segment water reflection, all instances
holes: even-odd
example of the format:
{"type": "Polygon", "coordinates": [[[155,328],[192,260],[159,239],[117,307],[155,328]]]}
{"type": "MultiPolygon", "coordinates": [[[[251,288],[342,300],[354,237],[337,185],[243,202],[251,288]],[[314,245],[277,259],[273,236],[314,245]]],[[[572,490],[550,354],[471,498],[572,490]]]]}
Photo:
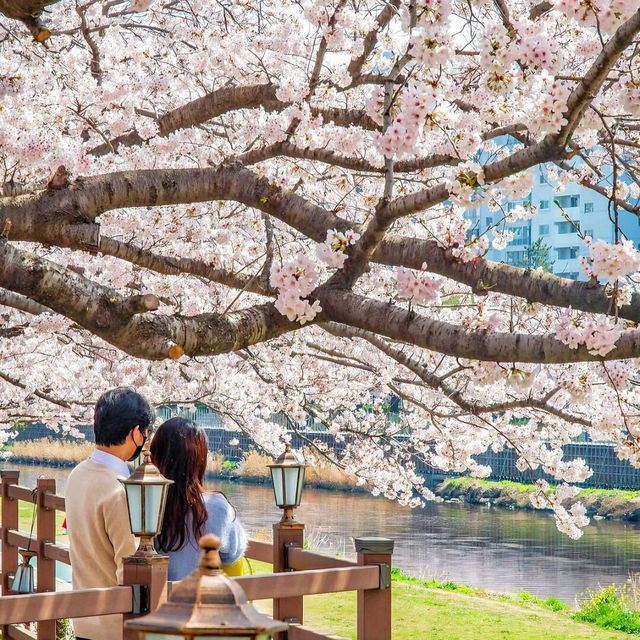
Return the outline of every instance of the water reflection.
{"type": "MultiPolygon", "coordinates": [[[[515,592],[525,590],[540,597],[556,596],[569,603],[584,590],[615,582],[624,582],[631,572],[640,571],[640,550],[636,542],[640,526],[620,521],[593,521],[579,541],[573,541],[558,532],[549,514],[455,504],[430,504],[420,511],[404,508],[383,499],[361,494],[347,494],[305,489],[303,504],[297,511],[297,518],[306,524],[311,545],[350,555],[353,550],[352,536],[375,535],[396,539],[395,565],[414,575],[444,579],[497,591],[515,592]]],[[[223,490],[237,508],[239,516],[252,535],[270,536],[272,523],[281,517],[269,486],[214,482],[207,485],[210,490],[223,490]]],[[[21,484],[32,487],[40,474],[58,479],[59,493],[63,493],[69,470],[31,467],[21,467],[21,484]]]]}

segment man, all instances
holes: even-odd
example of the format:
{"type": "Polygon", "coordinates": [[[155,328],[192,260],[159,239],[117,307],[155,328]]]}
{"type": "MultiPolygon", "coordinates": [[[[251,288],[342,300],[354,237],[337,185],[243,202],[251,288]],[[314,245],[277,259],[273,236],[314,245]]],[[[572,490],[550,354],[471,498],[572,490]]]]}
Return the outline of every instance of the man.
{"type": "MultiPolygon", "coordinates": [[[[126,461],[134,460],[140,453],[147,437],[147,433],[154,419],[153,410],[145,398],[129,387],[119,387],[108,391],[99,398],[94,413],[95,450],[91,457],[78,465],[69,476],[66,488],[66,516],[70,547],[73,589],[83,589],[116,586],[122,582],[123,559],[136,552],[137,542],[130,529],[125,491],[118,478],[130,475],[126,461]]],[[[74,619],[77,640],[118,640],[122,638],[123,624],[122,615],[115,615],[74,619]]]]}

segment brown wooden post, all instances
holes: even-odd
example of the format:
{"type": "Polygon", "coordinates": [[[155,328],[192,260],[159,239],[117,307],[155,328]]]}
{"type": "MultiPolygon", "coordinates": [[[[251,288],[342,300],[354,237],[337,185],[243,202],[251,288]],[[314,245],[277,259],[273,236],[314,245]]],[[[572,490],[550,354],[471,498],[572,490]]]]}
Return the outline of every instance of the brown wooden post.
{"type": "MultiPolygon", "coordinates": [[[[163,555],[144,556],[132,555],[123,560],[123,585],[139,585],[146,586],[148,590],[148,609],[140,611],[140,606],[146,604],[140,601],[146,597],[138,590],[134,591],[134,612],[123,616],[123,622],[155,610],[167,599],[168,557],[163,555]]],[[[138,632],[124,630],[123,640],[138,640],[138,632]]]]}
{"type": "MultiPolygon", "coordinates": [[[[56,494],[56,479],[37,479],[37,520],[36,524],[37,536],[37,543],[36,547],[38,554],[37,562],[36,587],[36,592],[55,592],[55,561],[45,558],[45,544],[49,542],[55,543],[56,533],[55,510],[45,507],[44,502],[45,493],[56,494]]],[[[56,620],[37,622],[37,640],[56,640],[56,620]]]]}
{"type": "MultiPolygon", "coordinates": [[[[15,470],[1,470],[0,475],[2,486],[1,503],[2,507],[0,533],[0,538],[2,542],[1,565],[1,569],[2,573],[0,583],[2,594],[10,593],[10,581],[17,568],[17,547],[9,544],[7,538],[7,531],[11,529],[18,530],[18,501],[8,497],[8,486],[18,484],[19,478],[19,471],[15,470]]],[[[9,637],[7,625],[0,627],[1,636],[5,639],[9,637]]]]}
{"type": "MultiPolygon", "coordinates": [[[[303,548],[304,542],[304,524],[294,521],[281,521],[273,525],[273,573],[291,571],[287,561],[287,551],[290,546],[303,548]]],[[[273,618],[282,621],[298,624],[303,624],[303,596],[285,598],[273,598],[273,618]]],[[[286,636],[286,631],[276,635],[277,640],[283,640],[286,636]]]]}
{"type": "Polygon", "coordinates": [[[358,565],[372,565],[376,564],[380,566],[380,584],[378,589],[372,589],[357,591],[357,640],[391,640],[391,564],[394,541],[386,538],[368,537],[354,539],[357,556],[358,565]]]}

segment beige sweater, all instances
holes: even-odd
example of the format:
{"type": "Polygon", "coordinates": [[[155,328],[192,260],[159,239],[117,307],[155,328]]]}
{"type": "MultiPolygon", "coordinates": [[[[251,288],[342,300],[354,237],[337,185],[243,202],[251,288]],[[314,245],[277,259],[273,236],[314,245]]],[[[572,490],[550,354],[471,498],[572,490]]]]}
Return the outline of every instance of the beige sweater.
{"type": "MultiPolygon", "coordinates": [[[[122,560],[137,550],[137,539],[131,534],[125,493],[115,469],[87,460],[78,465],[69,476],[66,488],[66,514],[69,539],[73,586],[74,590],[114,586],[122,583],[122,560]]],[[[122,614],[88,618],[80,618],[73,620],[76,636],[93,640],[121,640],[123,628],[122,614]]]]}

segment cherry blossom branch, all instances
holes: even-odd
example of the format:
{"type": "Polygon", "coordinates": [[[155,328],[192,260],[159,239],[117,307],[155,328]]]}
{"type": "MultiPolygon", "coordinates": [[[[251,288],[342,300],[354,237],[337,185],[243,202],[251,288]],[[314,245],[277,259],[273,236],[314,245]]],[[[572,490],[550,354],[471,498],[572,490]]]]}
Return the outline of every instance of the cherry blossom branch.
{"type": "MultiPolygon", "coordinates": [[[[11,240],[41,242],[62,247],[98,249],[126,259],[161,273],[172,273],[173,267],[242,289],[246,282],[236,282],[227,274],[210,270],[210,266],[195,261],[171,259],[171,264],[137,248],[100,236],[98,225],[88,224],[99,214],[110,209],[226,199],[236,201],[264,212],[284,222],[313,240],[323,242],[330,228],[362,230],[360,226],[347,221],[295,194],[272,184],[241,165],[225,165],[217,169],[154,170],[115,173],[79,179],[68,188],[0,199],[0,220],[12,220],[11,240]],[[88,223],[77,224],[78,211],[88,223]],[[68,227],[60,223],[70,218],[75,221],[68,227]]],[[[611,313],[611,304],[602,287],[482,259],[466,263],[458,262],[435,241],[391,235],[382,240],[370,259],[381,264],[417,269],[427,260],[429,270],[470,286],[477,293],[498,292],[521,297],[531,301],[599,313],[611,313]]],[[[631,303],[619,309],[619,317],[640,322],[640,296],[634,293],[631,303]]],[[[252,287],[262,284],[254,281],[252,287]]]]}
{"type": "Polygon", "coordinates": [[[359,295],[337,289],[318,289],[315,296],[321,303],[323,310],[323,319],[328,319],[450,356],[486,361],[505,362],[562,363],[622,359],[637,357],[640,353],[640,330],[630,330],[622,332],[615,348],[603,356],[593,355],[583,346],[571,349],[550,335],[503,333],[485,330],[479,331],[428,318],[411,311],[407,311],[392,304],[369,299],[359,295]]]}
{"type": "Polygon", "coordinates": [[[140,313],[145,303],[139,304],[140,296],[135,296],[133,302],[117,293],[53,262],[40,258],[12,246],[4,239],[0,239],[0,286],[25,295],[76,322],[84,328],[131,355],[151,360],[180,357],[183,353],[189,355],[211,355],[238,350],[299,328],[299,324],[288,321],[271,303],[224,314],[211,313],[189,316],[140,313]]]}
{"type": "Polygon", "coordinates": [[[361,55],[351,60],[347,68],[348,73],[351,75],[354,81],[360,77],[363,66],[368,57],[374,49],[377,43],[379,33],[388,25],[400,6],[400,0],[390,0],[381,11],[376,18],[376,25],[367,34],[364,39],[363,48],[361,55]]]}
{"type": "Polygon", "coordinates": [[[35,315],[51,311],[50,309],[26,297],[4,289],[0,289],[0,305],[11,307],[30,314],[35,315]]]}
{"type": "Polygon", "coordinates": [[[476,400],[469,400],[467,394],[450,386],[445,384],[443,378],[436,375],[428,370],[417,358],[415,353],[402,350],[390,344],[372,332],[356,329],[335,323],[322,323],[322,328],[337,336],[352,338],[356,337],[367,341],[383,353],[408,369],[420,378],[427,387],[437,391],[441,391],[446,398],[471,415],[479,415],[485,413],[497,413],[518,408],[534,408],[558,416],[569,422],[573,422],[588,426],[592,425],[590,421],[563,411],[551,405],[549,401],[558,389],[540,398],[531,397],[514,400],[508,400],[484,404],[476,400]]]}

